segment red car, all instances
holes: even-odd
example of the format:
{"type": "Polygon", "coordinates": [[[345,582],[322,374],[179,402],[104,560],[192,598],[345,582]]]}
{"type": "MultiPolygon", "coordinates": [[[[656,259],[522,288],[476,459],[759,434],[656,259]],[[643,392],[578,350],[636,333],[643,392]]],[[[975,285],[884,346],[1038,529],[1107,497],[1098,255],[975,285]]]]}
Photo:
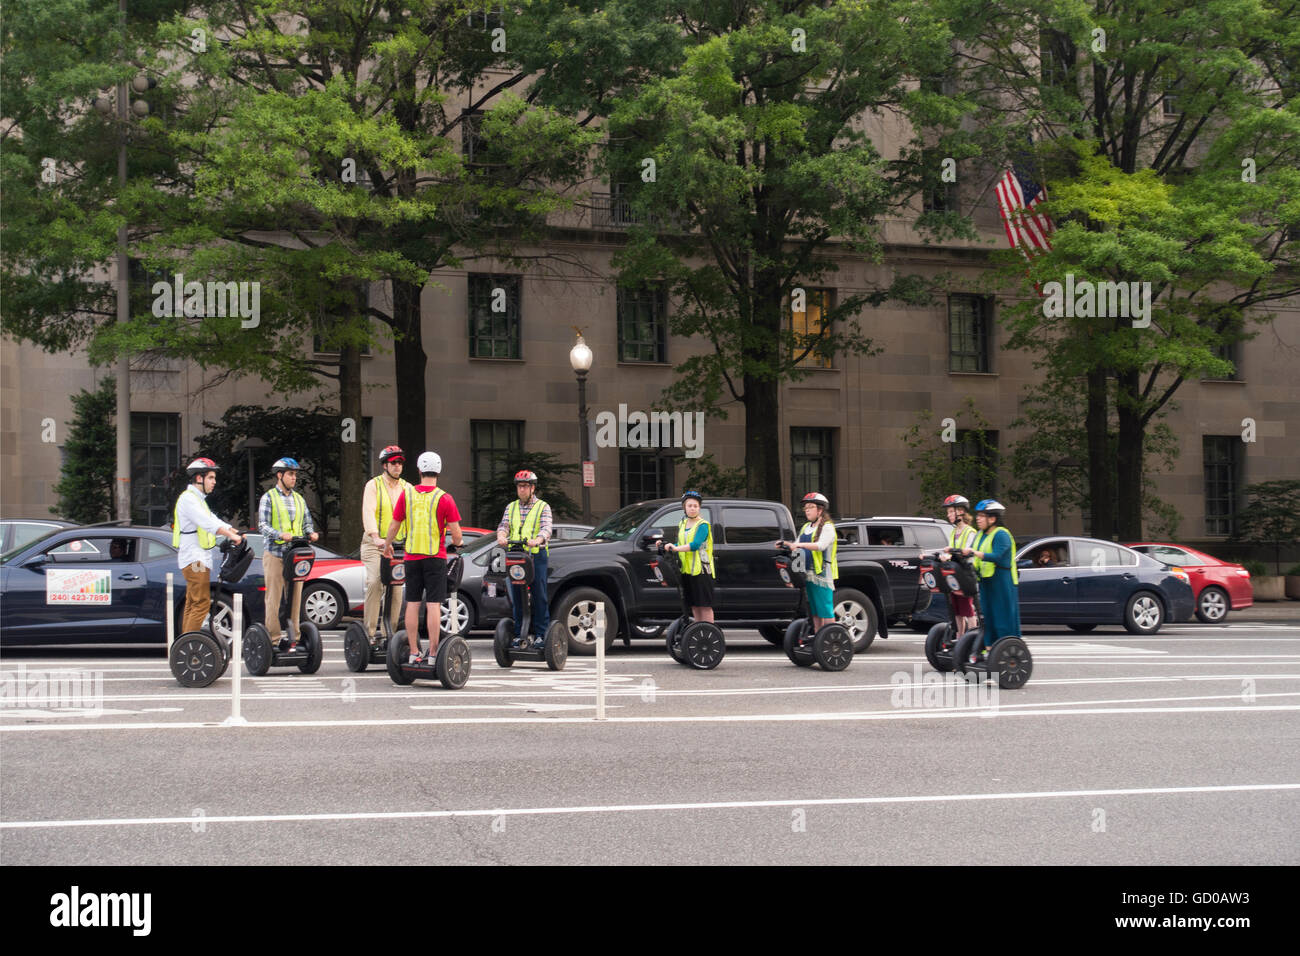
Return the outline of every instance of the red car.
{"type": "Polygon", "coordinates": [[[1187,547],[1168,543],[1140,543],[1127,545],[1134,550],[1148,555],[1169,566],[1179,567],[1187,572],[1193,591],[1197,618],[1204,623],[1222,623],[1226,618],[1229,610],[1239,610],[1253,605],[1253,589],[1249,573],[1242,565],[1223,561],[1212,556],[1187,547]]]}

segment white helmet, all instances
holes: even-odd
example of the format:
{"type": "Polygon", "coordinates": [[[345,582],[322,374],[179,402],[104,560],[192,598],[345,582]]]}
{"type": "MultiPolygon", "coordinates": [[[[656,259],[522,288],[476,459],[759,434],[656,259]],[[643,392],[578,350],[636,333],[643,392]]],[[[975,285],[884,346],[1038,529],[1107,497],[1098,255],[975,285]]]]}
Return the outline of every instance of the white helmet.
{"type": "Polygon", "coordinates": [[[442,465],[440,456],[436,453],[430,451],[426,451],[419,456],[417,460],[417,468],[420,474],[437,475],[441,472],[442,465]]]}

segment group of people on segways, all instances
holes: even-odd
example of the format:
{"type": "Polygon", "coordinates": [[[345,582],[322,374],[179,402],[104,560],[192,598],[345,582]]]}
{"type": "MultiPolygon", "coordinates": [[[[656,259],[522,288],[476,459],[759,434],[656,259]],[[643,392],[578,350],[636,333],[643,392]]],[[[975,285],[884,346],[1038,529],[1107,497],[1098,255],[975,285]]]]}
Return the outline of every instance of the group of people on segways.
{"type": "Polygon", "coordinates": [[[938,670],[996,675],[1003,690],[1022,687],[1032,674],[1032,657],[1021,635],[1015,540],[1003,523],[1006,507],[994,499],[983,499],[975,507],[973,528],[971,524],[969,500],[960,495],[950,495],[944,502],[951,527],[947,549],[921,554],[920,573],[922,582],[947,600],[949,620],[935,625],[926,636],[925,649],[927,660],[938,670]]]}

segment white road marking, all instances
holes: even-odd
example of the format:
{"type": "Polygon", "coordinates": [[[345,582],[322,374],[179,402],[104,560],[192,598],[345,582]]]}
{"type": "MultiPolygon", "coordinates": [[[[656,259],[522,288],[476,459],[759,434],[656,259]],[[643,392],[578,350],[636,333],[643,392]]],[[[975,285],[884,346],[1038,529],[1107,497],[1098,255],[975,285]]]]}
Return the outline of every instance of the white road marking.
{"type": "MultiPolygon", "coordinates": [[[[287,823],[368,820],[437,819],[475,817],[639,813],[696,810],[719,810],[825,806],[852,806],[1111,797],[1176,795],[1290,791],[1300,789],[1300,783],[1275,783],[1209,786],[1108,789],[1055,791],[884,796],[643,804],[628,804],[449,810],[429,810],[248,815],[204,815],[204,823],[287,823]]],[[[2,821],[0,830],[166,825],[193,825],[195,816],[56,820],[2,821]]]]}

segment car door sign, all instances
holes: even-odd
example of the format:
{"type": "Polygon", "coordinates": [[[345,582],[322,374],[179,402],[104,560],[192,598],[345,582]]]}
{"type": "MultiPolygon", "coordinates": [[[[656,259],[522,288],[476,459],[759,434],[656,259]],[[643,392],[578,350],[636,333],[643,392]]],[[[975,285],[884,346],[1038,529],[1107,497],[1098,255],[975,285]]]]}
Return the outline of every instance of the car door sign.
{"type": "Polygon", "coordinates": [[[51,569],[46,571],[46,605],[90,604],[99,605],[111,605],[111,572],[106,569],[51,569]]]}

